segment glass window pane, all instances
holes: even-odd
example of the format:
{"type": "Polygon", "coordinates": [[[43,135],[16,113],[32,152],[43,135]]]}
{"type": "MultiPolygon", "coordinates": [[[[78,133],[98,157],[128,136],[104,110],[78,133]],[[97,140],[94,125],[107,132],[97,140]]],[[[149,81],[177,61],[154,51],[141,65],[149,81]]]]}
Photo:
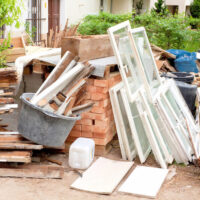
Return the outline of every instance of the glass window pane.
{"type": "Polygon", "coordinates": [[[132,33],[139,55],[144,69],[147,80],[153,93],[156,92],[153,90],[157,90],[160,84],[160,82],[157,76],[159,76],[157,70],[157,68],[153,59],[154,59],[151,53],[151,49],[149,45],[149,43],[145,36],[145,30],[141,31],[132,33]]]}
{"type": "Polygon", "coordinates": [[[131,95],[132,94],[138,89],[142,86],[142,82],[141,77],[139,74],[139,66],[137,66],[136,58],[132,50],[130,40],[128,36],[128,32],[127,28],[123,28],[119,30],[114,32],[114,35],[118,45],[118,49],[120,56],[120,58],[123,64],[124,67],[125,65],[124,69],[123,69],[127,78],[128,83],[130,84],[129,87],[131,91],[131,95]]]}

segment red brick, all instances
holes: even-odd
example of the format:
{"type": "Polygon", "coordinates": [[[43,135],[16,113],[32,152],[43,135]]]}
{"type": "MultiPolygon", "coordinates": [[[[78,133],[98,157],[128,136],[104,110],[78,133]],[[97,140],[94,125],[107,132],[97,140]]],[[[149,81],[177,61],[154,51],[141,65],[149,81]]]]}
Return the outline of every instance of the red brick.
{"type": "Polygon", "coordinates": [[[108,117],[107,119],[104,120],[106,121],[99,120],[95,120],[95,125],[103,127],[108,127],[110,125],[111,121],[108,117]]]}
{"type": "Polygon", "coordinates": [[[76,123],[72,130],[79,131],[81,131],[81,125],[76,125],[76,123]]]}
{"type": "Polygon", "coordinates": [[[73,137],[81,137],[81,131],[76,131],[72,130],[70,133],[70,136],[73,137]]]}
{"type": "Polygon", "coordinates": [[[100,113],[98,114],[105,113],[106,113],[107,109],[108,108],[97,107],[99,106],[93,106],[90,112],[95,113],[100,113]]]}
{"type": "Polygon", "coordinates": [[[90,78],[88,78],[87,81],[87,85],[94,85],[94,79],[90,78]]]}
{"type": "Polygon", "coordinates": [[[93,133],[91,132],[82,132],[82,137],[91,138],[93,137],[93,133]]]}
{"type": "Polygon", "coordinates": [[[87,91],[84,95],[84,99],[89,100],[91,99],[91,94],[88,92],[87,91]]]}
{"type": "Polygon", "coordinates": [[[108,88],[94,86],[88,85],[86,88],[87,91],[91,93],[96,92],[97,93],[101,93],[105,94],[109,92],[108,88]]]}
{"type": "Polygon", "coordinates": [[[108,99],[109,98],[109,94],[97,93],[92,93],[91,96],[91,100],[101,100],[108,99]]]}
{"type": "Polygon", "coordinates": [[[105,137],[109,134],[105,133],[93,133],[93,137],[96,138],[98,138],[102,139],[107,138],[105,137]]]}
{"type": "Polygon", "coordinates": [[[90,126],[86,125],[82,125],[82,131],[85,132],[93,132],[93,125],[88,125],[90,126]]]}
{"type": "Polygon", "coordinates": [[[81,120],[77,120],[75,124],[76,125],[81,125],[81,120]]]}
{"type": "Polygon", "coordinates": [[[66,141],[67,142],[73,142],[79,137],[75,137],[69,136],[68,137],[66,141]]]}
{"type": "Polygon", "coordinates": [[[96,145],[105,145],[109,143],[113,138],[113,136],[109,135],[109,136],[103,139],[101,138],[93,138],[95,142],[96,145]]]}
{"type": "Polygon", "coordinates": [[[82,118],[85,119],[91,119],[102,120],[102,121],[106,119],[106,113],[100,114],[92,113],[86,112],[88,113],[82,113],[82,118]]]}
{"type": "Polygon", "coordinates": [[[94,82],[94,86],[103,87],[108,88],[108,80],[101,80],[95,79],[94,82]]]}
{"type": "Polygon", "coordinates": [[[94,125],[93,128],[93,133],[107,133],[110,128],[110,126],[105,127],[94,125]]]}
{"type": "Polygon", "coordinates": [[[84,125],[92,125],[93,124],[92,119],[81,119],[81,124],[84,125]]]}

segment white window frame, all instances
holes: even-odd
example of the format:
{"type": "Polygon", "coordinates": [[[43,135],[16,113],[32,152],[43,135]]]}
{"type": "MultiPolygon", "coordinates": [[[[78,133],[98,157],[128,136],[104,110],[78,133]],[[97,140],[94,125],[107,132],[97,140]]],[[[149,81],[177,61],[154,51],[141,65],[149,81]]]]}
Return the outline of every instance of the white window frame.
{"type": "Polygon", "coordinates": [[[144,153],[141,145],[141,142],[140,142],[137,130],[135,126],[135,121],[134,123],[133,117],[130,106],[130,103],[127,96],[126,92],[123,87],[120,91],[122,96],[123,102],[125,107],[129,122],[130,127],[132,132],[132,136],[134,140],[137,151],[137,153],[139,157],[141,163],[144,163],[149,155],[151,151],[151,147],[149,143],[149,146],[144,153]]]}
{"type": "MultiPolygon", "coordinates": [[[[133,94],[131,91],[131,85],[130,85],[126,76],[126,71],[127,67],[124,64],[120,55],[120,54],[117,42],[115,38],[114,32],[118,31],[125,28],[127,29],[127,36],[129,39],[131,44],[130,36],[131,34],[131,29],[130,22],[128,21],[126,21],[119,24],[108,29],[108,32],[110,39],[113,50],[118,63],[120,73],[126,89],[129,100],[131,103],[135,99],[137,92],[140,88],[135,92],[133,94]]],[[[147,81],[145,75],[144,77],[144,72],[142,72],[143,68],[141,65],[138,70],[139,70],[140,76],[141,76],[143,81],[147,81]]],[[[138,60],[136,57],[136,62],[138,62],[138,60]]],[[[134,79],[136,79],[136,77],[131,77],[134,79]]],[[[137,63],[140,64],[142,63],[137,63]]],[[[141,86],[142,88],[142,85],[141,86]]]]}
{"type": "Polygon", "coordinates": [[[135,147],[135,144],[133,138],[132,141],[129,141],[128,142],[128,138],[125,124],[123,122],[123,116],[121,110],[120,105],[117,94],[120,93],[121,96],[120,90],[123,86],[123,82],[120,82],[120,83],[116,85],[109,90],[111,102],[113,110],[115,123],[116,124],[117,132],[119,140],[122,157],[124,159],[128,158],[129,161],[131,161],[136,157],[137,153],[136,149],[131,150],[131,148],[129,145],[130,142],[131,142],[134,147],[135,147]]]}

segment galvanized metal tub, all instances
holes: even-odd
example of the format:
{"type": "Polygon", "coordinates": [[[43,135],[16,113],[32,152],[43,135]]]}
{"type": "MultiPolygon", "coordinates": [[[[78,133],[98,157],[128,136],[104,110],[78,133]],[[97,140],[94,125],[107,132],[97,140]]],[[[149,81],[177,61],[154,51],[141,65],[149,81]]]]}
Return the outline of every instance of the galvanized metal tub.
{"type": "Polygon", "coordinates": [[[19,117],[18,126],[18,130],[21,135],[26,138],[38,144],[39,144],[50,147],[61,147],[64,143],[68,136],[76,121],[80,119],[81,118],[80,116],[74,117],[67,117],[62,115],[58,115],[47,111],[45,111],[41,108],[30,103],[31,102],[26,99],[31,99],[34,94],[32,93],[24,93],[20,98],[22,101],[22,106],[19,117]]]}

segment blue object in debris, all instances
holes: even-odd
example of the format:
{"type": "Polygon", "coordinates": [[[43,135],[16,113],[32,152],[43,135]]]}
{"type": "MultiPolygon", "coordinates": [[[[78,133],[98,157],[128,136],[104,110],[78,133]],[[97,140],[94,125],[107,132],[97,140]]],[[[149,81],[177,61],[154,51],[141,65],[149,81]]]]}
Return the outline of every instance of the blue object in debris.
{"type": "Polygon", "coordinates": [[[175,66],[176,70],[180,72],[193,72],[197,73],[199,72],[196,62],[196,54],[195,52],[191,52],[193,53],[187,51],[174,49],[169,49],[171,50],[167,50],[168,52],[173,54],[176,55],[175,66]]]}

